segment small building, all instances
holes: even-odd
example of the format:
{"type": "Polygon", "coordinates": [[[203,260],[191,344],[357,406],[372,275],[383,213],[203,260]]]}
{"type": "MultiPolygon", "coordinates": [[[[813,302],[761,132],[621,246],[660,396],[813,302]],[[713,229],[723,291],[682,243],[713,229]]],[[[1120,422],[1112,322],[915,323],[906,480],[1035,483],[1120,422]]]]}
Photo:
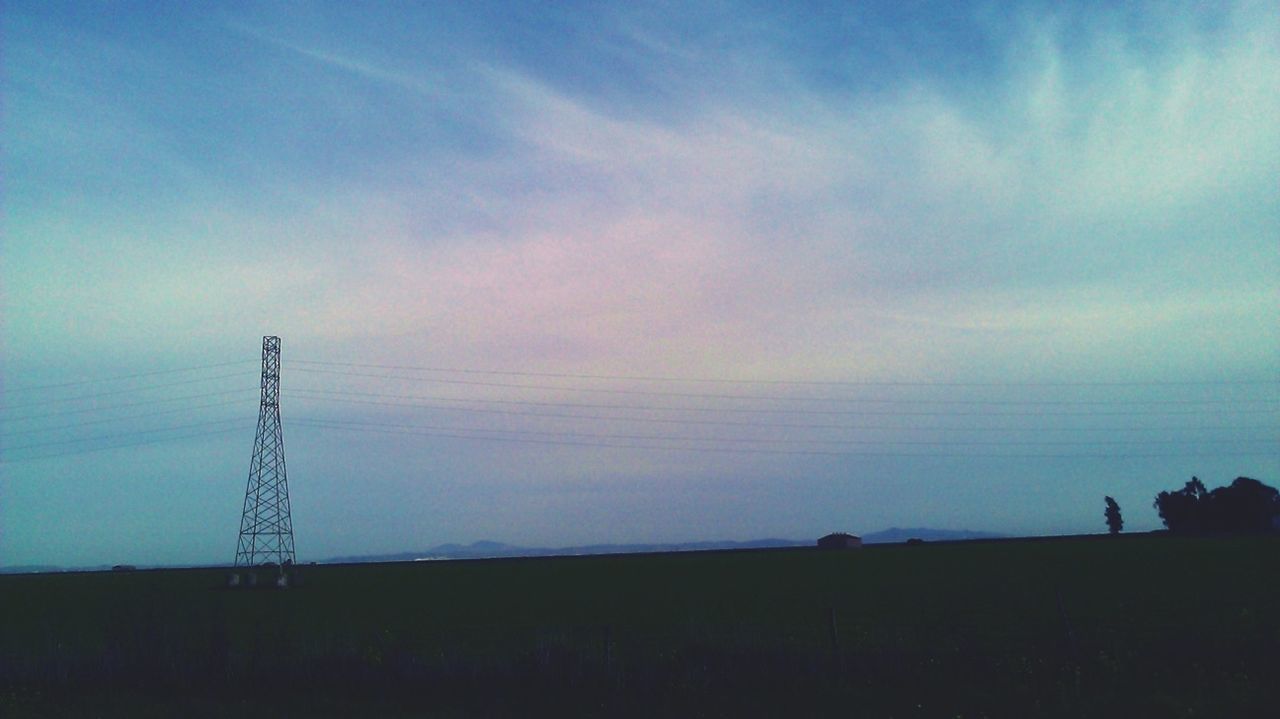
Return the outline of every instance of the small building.
{"type": "Polygon", "coordinates": [[[816,542],[819,549],[856,549],[862,547],[862,541],[860,537],[841,532],[825,535],[816,542]]]}

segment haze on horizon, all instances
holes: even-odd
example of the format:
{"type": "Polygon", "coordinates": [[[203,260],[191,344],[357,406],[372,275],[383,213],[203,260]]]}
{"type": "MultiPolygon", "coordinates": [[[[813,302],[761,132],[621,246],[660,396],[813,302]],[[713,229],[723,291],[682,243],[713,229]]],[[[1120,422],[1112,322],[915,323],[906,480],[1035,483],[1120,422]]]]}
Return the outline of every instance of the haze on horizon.
{"type": "Polygon", "coordinates": [[[1197,475],[1212,488],[1244,474],[1274,485],[1280,477],[1280,184],[1280,16],[1269,2],[1138,2],[1071,8],[1048,2],[691,3],[184,4],[7,2],[2,23],[3,421],[0,437],[0,565],[231,562],[253,438],[261,336],[283,337],[282,412],[299,561],[488,540],[535,546],[820,536],[908,525],[1025,534],[1103,531],[1103,495],[1116,497],[1131,532],[1157,528],[1152,497],[1197,475]]]}

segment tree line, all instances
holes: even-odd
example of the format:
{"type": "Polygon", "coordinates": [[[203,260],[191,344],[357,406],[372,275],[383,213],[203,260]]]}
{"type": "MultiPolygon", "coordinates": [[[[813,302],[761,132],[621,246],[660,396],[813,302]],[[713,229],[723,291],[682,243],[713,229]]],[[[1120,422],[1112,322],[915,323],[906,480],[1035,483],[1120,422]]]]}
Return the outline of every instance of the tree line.
{"type": "MultiPolygon", "coordinates": [[[[1178,533],[1229,532],[1236,533],[1254,533],[1280,531],[1280,490],[1248,477],[1238,477],[1229,485],[1209,490],[1198,477],[1192,477],[1183,488],[1173,491],[1162,491],[1155,498],[1153,505],[1168,531],[1178,533]]],[[[1110,533],[1116,534],[1122,531],[1124,523],[1119,506],[1112,497],[1106,496],[1104,516],[1110,533]]]]}

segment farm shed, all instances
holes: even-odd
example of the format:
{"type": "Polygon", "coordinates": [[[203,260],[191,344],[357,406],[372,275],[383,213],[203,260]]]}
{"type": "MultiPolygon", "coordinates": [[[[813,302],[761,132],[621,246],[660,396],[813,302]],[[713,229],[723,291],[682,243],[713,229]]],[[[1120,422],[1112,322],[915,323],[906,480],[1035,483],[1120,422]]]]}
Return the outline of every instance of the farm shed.
{"type": "Polygon", "coordinates": [[[825,535],[816,542],[819,549],[853,549],[862,547],[862,541],[860,537],[841,532],[825,535]]]}

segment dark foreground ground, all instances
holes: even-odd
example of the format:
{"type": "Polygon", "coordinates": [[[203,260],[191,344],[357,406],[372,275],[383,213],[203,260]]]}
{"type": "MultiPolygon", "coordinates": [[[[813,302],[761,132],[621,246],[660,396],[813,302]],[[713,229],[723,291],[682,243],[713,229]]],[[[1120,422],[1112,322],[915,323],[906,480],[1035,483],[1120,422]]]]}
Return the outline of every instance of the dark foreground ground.
{"type": "Polygon", "coordinates": [[[0,717],[69,716],[494,716],[1271,717],[1280,711],[1280,543],[1276,538],[1182,538],[1147,536],[1038,542],[1012,541],[881,547],[840,553],[805,550],[302,567],[303,586],[285,590],[224,590],[227,569],[0,576],[0,717]]]}

